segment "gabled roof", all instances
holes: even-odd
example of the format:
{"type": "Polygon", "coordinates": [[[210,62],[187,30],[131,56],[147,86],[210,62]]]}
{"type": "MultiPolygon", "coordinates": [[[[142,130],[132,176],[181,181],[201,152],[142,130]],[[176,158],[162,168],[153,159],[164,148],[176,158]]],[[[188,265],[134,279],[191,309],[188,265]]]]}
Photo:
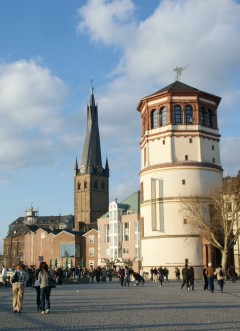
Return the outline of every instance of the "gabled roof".
{"type": "Polygon", "coordinates": [[[92,229],[90,230],[84,234],[83,235],[85,238],[86,236],[91,234],[91,232],[97,232],[98,234],[98,230],[94,229],[92,229]]]}

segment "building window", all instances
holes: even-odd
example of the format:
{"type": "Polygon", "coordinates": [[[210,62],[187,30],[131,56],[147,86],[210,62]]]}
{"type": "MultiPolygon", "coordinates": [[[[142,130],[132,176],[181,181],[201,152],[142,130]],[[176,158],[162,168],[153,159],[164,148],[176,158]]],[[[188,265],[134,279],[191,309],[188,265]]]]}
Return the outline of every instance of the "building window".
{"type": "Polygon", "coordinates": [[[212,113],[211,109],[208,109],[208,110],[205,115],[205,126],[212,128],[212,113]]]}
{"type": "Polygon", "coordinates": [[[178,105],[174,107],[174,124],[182,124],[182,110],[180,106],[178,105]]]}
{"type": "Polygon", "coordinates": [[[146,156],[146,146],[144,149],[144,166],[146,166],[147,157],[146,156]]]}
{"type": "Polygon", "coordinates": [[[97,181],[98,180],[94,180],[94,189],[97,189],[98,188],[97,181]]]}
{"type": "Polygon", "coordinates": [[[215,158],[212,158],[212,162],[215,163],[215,158]]]}
{"type": "Polygon", "coordinates": [[[84,181],[84,189],[88,188],[87,187],[87,183],[88,182],[84,181]]]}
{"type": "Polygon", "coordinates": [[[183,223],[184,225],[187,224],[187,219],[183,219],[183,223]]]}
{"type": "Polygon", "coordinates": [[[200,115],[200,125],[205,126],[205,110],[202,106],[199,113],[200,115]]]}
{"type": "Polygon", "coordinates": [[[81,184],[82,183],[78,182],[78,190],[82,189],[81,188],[81,184]]]}
{"type": "Polygon", "coordinates": [[[188,155],[185,155],[185,159],[187,162],[188,158],[188,155]]]}
{"type": "Polygon", "coordinates": [[[105,190],[105,185],[104,180],[101,184],[101,189],[104,190],[105,190]]]}
{"type": "Polygon", "coordinates": [[[129,248],[123,248],[122,253],[125,254],[129,254],[129,248]]]}
{"type": "Polygon", "coordinates": [[[214,144],[213,146],[212,144],[212,150],[216,149],[215,148],[214,144]]]}
{"type": "Polygon", "coordinates": [[[154,109],[151,113],[151,128],[153,129],[158,127],[158,113],[156,109],[154,109]]]}
{"type": "Polygon", "coordinates": [[[72,257],[80,257],[80,246],[77,244],[61,244],[60,246],[60,250],[61,258],[72,257]]]}
{"type": "Polygon", "coordinates": [[[186,184],[186,180],[184,178],[182,181],[182,185],[185,185],[186,184]]]}
{"type": "Polygon", "coordinates": [[[129,241],[129,224],[128,222],[124,222],[123,225],[123,241],[129,241]]]}
{"type": "Polygon", "coordinates": [[[95,236],[91,235],[89,237],[89,242],[90,244],[94,244],[94,237],[95,236]]]}
{"type": "Polygon", "coordinates": [[[163,139],[162,144],[165,145],[165,140],[164,141],[163,139]]]}
{"type": "Polygon", "coordinates": [[[166,107],[162,107],[160,110],[160,126],[162,126],[166,125],[167,121],[167,112],[166,107]]]}
{"type": "Polygon", "coordinates": [[[89,248],[89,256],[92,257],[94,256],[94,248],[89,248]]]}
{"type": "Polygon", "coordinates": [[[193,113],[192,106],[188,105],[187,105],[185,109],[185,124],[193,124],[193,113]]]}
{"type": "Polygon", "coordinates": [[[104,234],[105,242],[110,242],[109,231],[109,224],[106,224],[104,228],[105,232],[104,230],[105,233],[104,234]]]}

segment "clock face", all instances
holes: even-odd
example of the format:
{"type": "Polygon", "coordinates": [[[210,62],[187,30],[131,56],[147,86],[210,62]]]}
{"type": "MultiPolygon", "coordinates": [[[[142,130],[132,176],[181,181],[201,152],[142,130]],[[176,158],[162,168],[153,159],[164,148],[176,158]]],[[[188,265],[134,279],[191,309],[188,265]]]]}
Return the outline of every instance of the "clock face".
{"type": "Polygon", "coordinates": [[[85,173],[86,168],[83,164],[80,168],[80,172],[83,173],[85,173]]]}
{"type": "Polygon", "coordinates": [[[98,172],[102,172],[103,170],[103,169],[101,165],[97,165],[97,168],[98,172]]]}

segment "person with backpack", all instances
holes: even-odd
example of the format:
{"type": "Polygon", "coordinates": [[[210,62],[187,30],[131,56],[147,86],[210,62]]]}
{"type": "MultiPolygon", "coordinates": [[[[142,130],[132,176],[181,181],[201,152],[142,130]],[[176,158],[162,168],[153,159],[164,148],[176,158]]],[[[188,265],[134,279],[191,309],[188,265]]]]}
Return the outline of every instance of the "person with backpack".
{"type": "Polygon", "coordinates": [[[41,313],[44,314],[46,313],[47,315],[50,311],[50,299],[52,284],[55,281],[52,274],[51,273],[48,269],[48,267],[47,263],[43,262],[41,266],[41,269],[38,276],[38,280],[40,284],[41,302],[41,313]],[[46,311],[45,309],[45,301],[47,306],[46,311]]]}
{"type": "Polygon", "coordinates": [[[13,292],[13,312],[16,313],[21,313],[22,311],[23,302],[24,294],[24,289],[26,285],[28,279],[27,278],[27,274],[25,270],[25,265],[21,264],[18,264],[14,273],[11,279],[12,286],[13,292]]]}
{"type": "Polygon", "coordinates": [[[223,292],[223,289],[225,282],[224,283],[225,274],[223,270],[221,265],[219,265],[216,269],[214,273],[214,275],[218,276],[217,277],[217,280],[220,287],[221,292],[223,292]]]}

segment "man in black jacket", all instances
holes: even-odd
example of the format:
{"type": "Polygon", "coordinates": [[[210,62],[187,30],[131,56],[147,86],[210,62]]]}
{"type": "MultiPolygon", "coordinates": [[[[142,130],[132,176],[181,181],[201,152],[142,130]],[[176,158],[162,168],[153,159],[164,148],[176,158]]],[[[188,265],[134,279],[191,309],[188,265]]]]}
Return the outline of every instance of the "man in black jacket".
{"type": "Polygon", "coordinates": [[[186,283],[186,287],[188,290],[189,286],[189,271],[188,266],[186,263],[185,266],[182,270],[182,274],[183,280],[181,288],[182,289],[186,283]]]}

